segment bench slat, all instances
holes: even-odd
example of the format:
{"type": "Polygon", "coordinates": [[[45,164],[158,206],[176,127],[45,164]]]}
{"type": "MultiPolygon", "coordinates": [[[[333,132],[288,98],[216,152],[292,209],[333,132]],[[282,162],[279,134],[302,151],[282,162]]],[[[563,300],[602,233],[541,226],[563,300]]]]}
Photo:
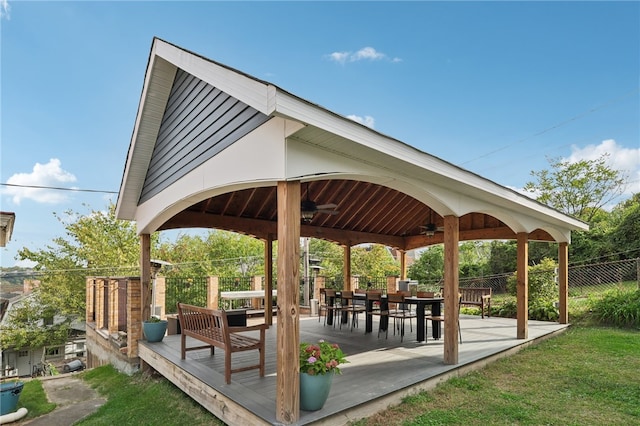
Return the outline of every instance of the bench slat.
{"type": "Polygon", "coordinates": [[[253,369],[260,369],[260,377],[264,377],[265,347],[265,331],[268,327],[267,323],[248,327],[229,327],[227,315],[225,311],[204,308],[186,304],[178,303],[178,314],[182,331],[181,342],[181,357],[185,360],[187,351],[206,348],[210,348],[213,357],[215,347],[225,350],[225,380],[228,385],[231,380],[231,373],[253,369]],[[232,352],[248,351],[249,350],[259,350],[259,360],[258,364],[231,369],[231,356],[232,352]],[[187,335],[208,344],[208,346],[186,347],[186,339],[187,335]],[[260,337],[259,339],[239,333],[259,330],[260,337]]]}

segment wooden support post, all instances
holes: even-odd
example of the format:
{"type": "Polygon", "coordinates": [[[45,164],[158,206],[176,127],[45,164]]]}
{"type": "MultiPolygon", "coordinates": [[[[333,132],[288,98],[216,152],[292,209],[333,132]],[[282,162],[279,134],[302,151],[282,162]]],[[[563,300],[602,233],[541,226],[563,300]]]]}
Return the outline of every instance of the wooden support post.
{"type": "Polygon", "coordinates": [[[277,333],[277,362],[276,419],[283,424],[289,424],[296,423],[299,419],[299,344],[300,340],[299,331],[299,279],[300,245],[300,181],[288,182],[280,181],[278,185],[277,192],[278,218],[278,260],[277,275],[278,291],[277,306],[278,310],[277,333]]]}
{"type": "Polygon", "coordinates": [[[455,216],[450,215],[444,217],[444,318],[444,363],[451,365],[458,364],[458,309],[459,299],[458,295],[459,289],[459,218],[455,216]]]}
{"type": "Polygon", "coordinates": [[[273,313],[272,309],[273,303],[273,298],[272,294],[273,286],[273,235],[269,234],[265,242],[264,254],[265,276],[265,296],[264,300],[265,310],[264,316],[266,324],[273,325],[273,313]]]}
{"type": "Polygon", "coordinates": [[[150,318],[151,292],[151,266],[150,243],[150,234],[140,234],[140,279],[142,302],[143,302],[142,309],[142,320],[146,320],[150,318]]]}
{"type": "Polygon", "coordinates": [[[407,254],[405,250],[399,250],[400,266],[400,279],[402,280],[406,280],[407,274],[407,269],[406,258],[407,254]]]}
{"type": "Polygon", "coordinates": [[[517,292],[516,296],[517,300],[517,339],[528,339],[528,233],[517,233],[517,292]]]}
{"type": "Polygon", "coordinates": [[[559,324],[568,324],[569,320],[568,315],[568,242],[563,242],[559,244],[558,251],[558,278],[559,300],[559,324]]]}
{"type": "Polygon", "coordinates": [[[347,243],[343,248],[343,260],[344,258],[343,273],[344,278],[343,281],[343,290],[352,290],[351,279],[351,244],[347,243]]]}

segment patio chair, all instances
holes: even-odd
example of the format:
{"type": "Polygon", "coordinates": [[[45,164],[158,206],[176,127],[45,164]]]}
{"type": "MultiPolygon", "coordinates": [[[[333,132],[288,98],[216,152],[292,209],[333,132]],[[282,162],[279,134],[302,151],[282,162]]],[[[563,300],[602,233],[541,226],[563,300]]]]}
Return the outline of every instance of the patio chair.
{"type": "Polygon", "coordinates": [[[379,323],[377,336],[380,337],[380,332],[382,331],[383,321],[386,320],[387,326],[385,330],[386,334],[386,337],[388,337],[388,323],[389,311],[388,306],[386,310],[381,309],[382,295],[381,291],[367,291],[367,297],[373,307],[371,311],[367,311],[366,315],[376,316],[379,317],[379,323]]]}
{"type": "Polygon", "coordinates": [[[322,311],[324,310],[325,314],[324,325],[326,325],[327,320],[327,316],[331,313],[333,316],[333,324],[335,328],[335,321],[337,313],[337,310],[340,306],[340,302],[335,289],[326,289],[321,289],[321,302],[323,293],[324,295],[324,302],[319,305],[319,320],[322,311]],[[333,307],[329,304],[331,299],[333,299],[333,307]]]}
{"type": "MultiPolygon", "coordinates": [[[[416,295],[419,298],[431,298],[435,297],[435,292],[427,291],[418,291],[416,295]]],[[[428,312],[425,308],[425,315],[431,315],[431,311],[429,310],[428,312]]]]}
{"type": "Polygon", "coordinates": [[[342,291],[340,296],[341,302],[338,312],[340,317],[340,329],[342,324],[341,318],[343,313],[346,313],[347,321],[349,320],[349,314],[351,317],[351,331],[353,331],[353,328],[358,325],[358,315],[366,310],[364,305],[355,303],[353,296],[354,295],[353,291],[342,291]]]}
{"type": "Polygon", "coordinates": [[[394,322],[394,336],[397,329],[401,337],[401,342],[403,341],[405,329],[405,320],[409,320],[410,328],[412,332],[412,319],[417,317],[416,312],[411,310],[408,304],[404,303],[404,299],[409,295],[403,292],[396,293],[387,294],[389,306],[389,318],[393,318],[394,322]]]}
{"type": "MultiPolygon", "coordinates": [[[[438,316],[430,315],[426,315],[425,317],[426,323],[427,329],[428,327],[429,321],[436,322],[438,322],[444,324],[445,319],[444,314],[438,316]]],[[[458,314],[457,317],[458,328],[459,340],[462,345],[462,338],[460,324],[459,315],[460,317],[460,307],[462,300],[462,296],[459,292],[458,314]]],[[[427,339],[427,337],[428,333],[425,333],[425,339],[427,339]]]]}
{"type": "Polygon", "coordinates": [[[320,319],[323,315],[323,311],[324,313],[324,323],[326,326],[326,316],[328,313],[328,307],[329,307],[326,293],[327,289],[323,288],[320,288],[319,291],[318,315],[318,322],[320,322],[320,319]]]}

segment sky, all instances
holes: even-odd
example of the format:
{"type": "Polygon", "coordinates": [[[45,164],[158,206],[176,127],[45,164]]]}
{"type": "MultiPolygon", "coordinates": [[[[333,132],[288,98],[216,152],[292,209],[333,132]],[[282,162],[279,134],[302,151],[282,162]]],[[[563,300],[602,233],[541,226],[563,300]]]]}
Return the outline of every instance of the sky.
{"type": "Polygon", "coordinates": [[[508,187],[518,189],[534,179],[530,172],[549,169],[551,158],[575,161],[609,154],[610,166],[628,176],[628,190],[617,202],[640,190],[640,2],[298,2],[44,1],[0,1],[0,210],[17,214],[11,241],[0,252],[0,267],[31,266],[15,259],[19,249],[45,250],[55,237],[65,237],[64,222],[71,212],[87,215],[91,210],[104,210],[117,200],[153,37],[159,38],[273,84],[304,99],[361,122],[382,133],[508,187]],[[40,189],[32,186],[80,190],[40,189]]]}

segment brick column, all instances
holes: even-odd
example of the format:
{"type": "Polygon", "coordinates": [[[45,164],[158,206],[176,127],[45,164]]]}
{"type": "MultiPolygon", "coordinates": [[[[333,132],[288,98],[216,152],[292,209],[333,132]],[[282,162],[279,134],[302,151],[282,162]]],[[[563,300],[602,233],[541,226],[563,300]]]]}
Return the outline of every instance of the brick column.
{"type": "Polygon", "coordinates": [[[127,356],[130,358],[138,357],[138,340],[142,339],[143,335],[142,324],[142,299],[141,282],[139,278],[129,278],[127,285],[127,345],[128,351],[127,356]]]}
{"type": "Polygon", "coordinates": [[[154,295],[155,299],[155,306],[160,308],[160,318],[166,319],[166,277],[156,277],[156,295],[154,295]]]}
{"type": "Polygon", "coordinates": [[[314,291],[313,298],[317,300],[320,300],[320,290],[322,287],[322,289],[326,288],[325,277],[323,276],[316,276],[315,279],[314,291]]]}
{"type": "Polygon", "coordinates": [[[219,302],[219,277],[215,276],[208,276],[207,279],[207,308],[216,309],[220,309],[219,302]]]}
{"type": "MultiPolygon", "coordinates": [[[[253,276],[251,279],[251,290],[258,291],[264,290],[262,288],[262,277],[260,276],[253,276]]],[[[263,298],[253,298],[251,302],[252,308],[257,310],[262,308],[262,304],[263,298]]]]}
{"type": "Polygon", "coordinates": [[[394,276],[391,276],[387,277],[387,294],[390,293],[396,293],[398,290],[398,277],[394,276]]]}
{"type": "Polygon", "coordinates": [[[86,294],[85,292],[86,300],[86,306],[85,313],[86,311],[85,321],[88,323],[95,323],[95,307],[94,303],[95,301],[95,296],[96,282],[95,278],[88,277],[86,280],[86,294]]]}
{"type": "Polygon", "coordinates": [[[107,284],[108,288],[108,292],[109,306],[107,322],[107,330],[109,334],[113,334],[118,332],[118,320],[119,306],[118,287],[119,281],[116,279],[109,279],[107,284]]]}
{"type": "Polygon", "coordinates": [[[106,320],[104,316],[105,309],[107,301],[104,297],[105,293],[104,289],[107,284],[106,278],[100,278],[96,280],[96,293],[95,297],[96,303],[95,324],[97,330],[105,328],[106,320]]]}

